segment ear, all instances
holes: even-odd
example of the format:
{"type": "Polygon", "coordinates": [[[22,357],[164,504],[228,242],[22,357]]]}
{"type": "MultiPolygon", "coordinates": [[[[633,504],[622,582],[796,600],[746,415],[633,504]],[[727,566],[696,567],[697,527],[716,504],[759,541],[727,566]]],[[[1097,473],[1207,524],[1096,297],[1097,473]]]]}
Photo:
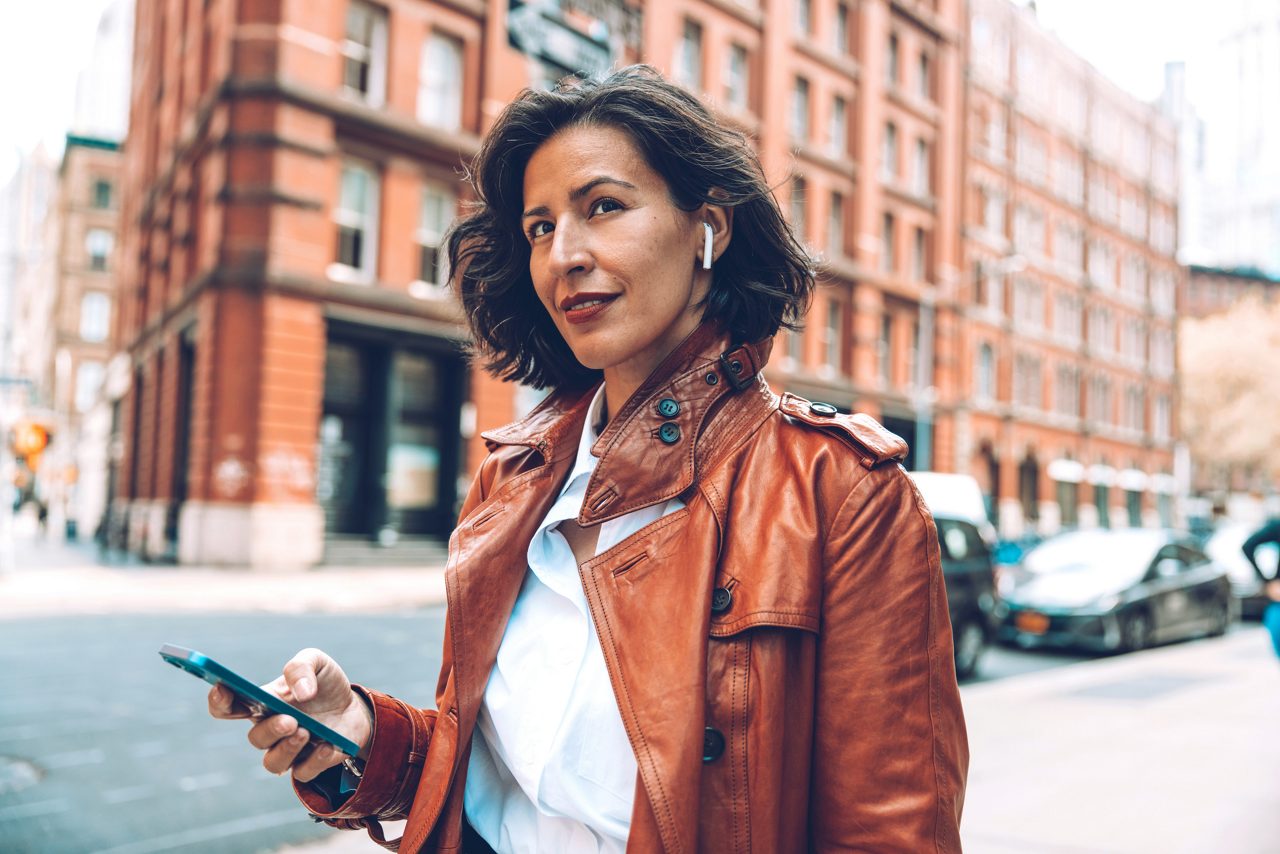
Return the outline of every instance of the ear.
{"type": "MultiPolygon", "coordinates": [[[[729,245],[732,236],[733,208],[707,204],[703,204],[696,221],[709,223],[713,231],[713,257],[718,260],[724,253],[729,245]]],[[[699,237],[697,252],[700,260],[703,244],[701,226],[698,230],[699,237]]]]}

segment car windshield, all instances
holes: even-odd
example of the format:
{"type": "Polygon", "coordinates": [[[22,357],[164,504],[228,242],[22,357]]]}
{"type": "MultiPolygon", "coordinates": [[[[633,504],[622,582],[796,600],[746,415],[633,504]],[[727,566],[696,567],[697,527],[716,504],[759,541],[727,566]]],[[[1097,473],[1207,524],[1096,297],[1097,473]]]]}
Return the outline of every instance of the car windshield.
{"type": "Polygon", "coordinates": [[[1167,542],[1167,538],[1161,531],[1149,529],[1101,530],[1073,532],[1054,537],[1037,546],[1028,553],[1023,564],[1026,570],[1037,575],[1042,574],[1104,570],[1111,573],[1123,572],[1137,579],[1144,574],[1160,546],[1167,542]]]}

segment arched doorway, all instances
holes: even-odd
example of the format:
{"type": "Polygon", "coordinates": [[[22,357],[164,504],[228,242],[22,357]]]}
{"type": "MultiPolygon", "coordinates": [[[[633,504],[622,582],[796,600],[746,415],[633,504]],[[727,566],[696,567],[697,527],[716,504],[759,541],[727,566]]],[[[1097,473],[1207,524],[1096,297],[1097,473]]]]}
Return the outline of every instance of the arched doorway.
{"type": "Polygon", "coordinates": [[[1021,504],[1023,519],[1030,523],[1036,523],[1039,519],[1039,466],[1033,449],[1028,449],[1022,461],[1019,465],[1019,499],[1021,504]]]}

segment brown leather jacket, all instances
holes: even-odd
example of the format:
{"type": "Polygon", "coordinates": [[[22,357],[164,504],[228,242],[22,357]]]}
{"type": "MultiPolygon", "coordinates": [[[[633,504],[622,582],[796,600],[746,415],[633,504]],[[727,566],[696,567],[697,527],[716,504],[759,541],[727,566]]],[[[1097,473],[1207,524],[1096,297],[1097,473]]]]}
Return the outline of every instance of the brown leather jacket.
{"type": "MultiPolygon", "coordinates": [[[[724,351],[727,342],[705,325],[682,344],[611,420],[592,451],[600,457],[577,521],[588,526],[680,495],[686,505],[582,565],[580,573],[639,774],[628,852],[957,852],[968,755],[935,527],[899,461],[907,446],[872,420],[771,392],[760,375],[771,342],[724,351]]],[[[481,466],[450,542],[446,579],[448,616],[436,711],[423,711],[376,692],[365,692],[375,708],[375,733],[363,779],[355,794],[338,810],[305,785],[296,789],[312,812],[335,826],[380,828],[368,819],[408,819],[400,851],[460,851],[464,785],[471,737],[486,682],[527,567],[526,547],[570,471],[591,394],[552,397],[522,421],[485,434],[492,453],[481,466]]]]}

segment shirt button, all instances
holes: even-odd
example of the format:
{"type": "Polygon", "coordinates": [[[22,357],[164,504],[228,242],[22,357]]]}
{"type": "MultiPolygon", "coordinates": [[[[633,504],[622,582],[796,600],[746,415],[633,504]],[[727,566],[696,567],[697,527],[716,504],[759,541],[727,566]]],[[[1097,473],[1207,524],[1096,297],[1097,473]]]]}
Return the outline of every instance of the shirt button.
{"type": "Polygon", "coordinates": [[[657,410],[660,415],[665,418],[672,418],[679,414],[680,410],[680,406],[678,402],[671,398],[664,398],[657,404],[657,410]]]}
{"type": "Polygon", "coordinates": [[[681,432],[679,425],[672,422],[661,424],[658,434],[661,441],[669,445],[674,444],[680,440],[681,432]]]}
{"type": "Polygon", "coordinates": [[[835,416],[838,412],[837,408],[831,404],[822,402],[814,402],[810,404],[809,409],[812,414],[825,417],[835,416]]]}
{"type": "Polygon", "coordinates": [[[717,587],[713,592],[711,603],[711,609],[714,614],[719,614],[728,610],[732,603],[732,594],[727,588],[721,587],[717,587]]]}
{"type": "Polygon", "coordinates": [[[725,739],[722,733],[718,730],[712,727],[706,727],[704,735],[704,748],[703,759],[704,763],[709,763],[714,761],[720,757],[723,753],[725,748],[725,739]]]}

